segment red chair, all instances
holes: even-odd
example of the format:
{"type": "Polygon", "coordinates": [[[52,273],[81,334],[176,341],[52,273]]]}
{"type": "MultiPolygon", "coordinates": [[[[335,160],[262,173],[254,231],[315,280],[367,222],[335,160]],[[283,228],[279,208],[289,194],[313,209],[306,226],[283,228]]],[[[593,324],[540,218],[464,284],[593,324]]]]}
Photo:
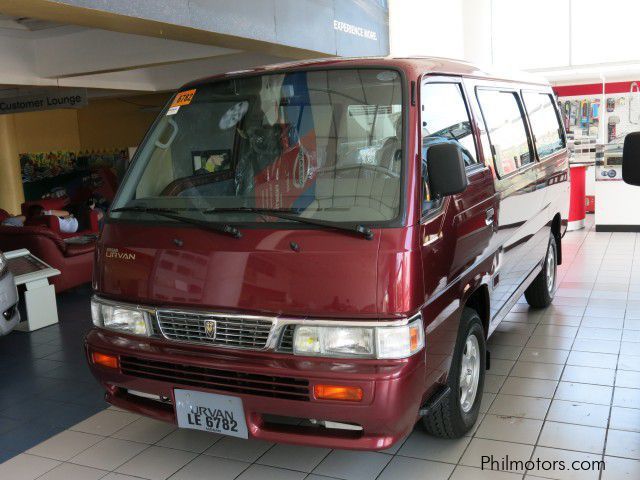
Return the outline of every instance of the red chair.
{"type": "Polygon", "coordinates": [[[50,229],[42,226],[31,226],[17,227],[0,225],[0,251],[8,251],[25,248],[52,267],[60,270],[61,274],[50,279],[57,293],[73,288],[91,281],[93,266],[95,246],[95,242],[80,245],[65,243],[62,237],[50,229]]]}

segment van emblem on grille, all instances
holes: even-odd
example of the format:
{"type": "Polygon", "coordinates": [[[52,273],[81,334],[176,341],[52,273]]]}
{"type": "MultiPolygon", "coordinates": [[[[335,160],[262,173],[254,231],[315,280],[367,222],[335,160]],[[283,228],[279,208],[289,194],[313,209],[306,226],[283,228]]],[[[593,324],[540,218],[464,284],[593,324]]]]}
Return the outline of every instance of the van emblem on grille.
{"type": "Polygon", "coordinates": [[[216,322],[213,320],[205,320],[204,323],[204,327],[205,333],[207,337],[212,339],[215,337],[216,333],[216,322]]]}

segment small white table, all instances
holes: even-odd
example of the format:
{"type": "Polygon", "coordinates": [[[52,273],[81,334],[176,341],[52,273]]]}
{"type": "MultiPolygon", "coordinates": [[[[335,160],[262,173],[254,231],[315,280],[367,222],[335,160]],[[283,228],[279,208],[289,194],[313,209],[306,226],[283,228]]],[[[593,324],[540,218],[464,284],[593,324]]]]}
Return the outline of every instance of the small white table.
{"type": "Polygon", "coordinates": [[[56,299],[54,286],[49,284],[48,278],[53,276],[60,275],[60,271],[50,266],[40,259],[31,254],[26,248],[3,253],[8,261],[8,268],[14,275],[15,286],[26,285],[25,302],[27,318],[16,326],[16,330],[31,332],[58,322],[56,299]]]}

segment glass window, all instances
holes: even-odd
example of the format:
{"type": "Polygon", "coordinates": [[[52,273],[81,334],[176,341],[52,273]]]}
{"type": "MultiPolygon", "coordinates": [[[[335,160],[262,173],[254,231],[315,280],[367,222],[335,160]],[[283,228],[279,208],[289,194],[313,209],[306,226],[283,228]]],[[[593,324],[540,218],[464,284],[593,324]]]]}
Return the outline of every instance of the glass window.
{"type": "Polygon", "coordinates": [[[455,83],[428,83],[423,86],[422,93],[422,125],[423,147],[423,159],[429,145],[446,141],[456,142],[462,147],[464,160],[468,166],[477,163],[476,147],[474,142],[470,119],[460,85],[455,83]]]}
{"type": "Polygon", "coordinates": [[[495,166],[500,176],[507,175],[532,161],[525,124],[520,107],[517,95],[513,92],[508,92],[493,90],[479,90],[477,94],[486,125],[495,166]]]}
{"type": "MultiPolygon", "coordinates": [[[[293,71],[287,73],[235,78],[199,85],[177,95],[152,130],[134,162],[113,207],[148,207],[178,209],[197,218],[213,222],[290,222],[288,227],[299,224],[288,220],[237,211],[242,208],[278,209],[312,219],[340,222],[382,222],[394,219],[399,215],[402,165],[403,109],[401,78],[397,71],[374,69],[337,69],[322,71],[293,71]]],[[[154,219],[136,212],[113,213],[116,218],[154,219]]]]}
{"type": "Polygon", "coordinates": [[[441,203],[441,199],[431,199],[428,189],[427,167],[428,157],[428,149],[431,145],[444,142],[454,142],[459,144],[462,149],[464,161],[468,167],[477,163],[477,156],[470,119],[460,84],[456,83],[425,83],[422,88],[421,96],[422,124],[422,167],[423,185],[425,190],[423,201],[423,213],[437,208],[441,203]]]}
{"type": "Polygon", "coordinates": [[[556,152],[565,148],[564,138],[561,132],[562,127],[555,110],[552,97],[548,94],[527,92],[523,94],[523,98],[531,126],[534,139],[539,157],[543,158],[556,152]]]}

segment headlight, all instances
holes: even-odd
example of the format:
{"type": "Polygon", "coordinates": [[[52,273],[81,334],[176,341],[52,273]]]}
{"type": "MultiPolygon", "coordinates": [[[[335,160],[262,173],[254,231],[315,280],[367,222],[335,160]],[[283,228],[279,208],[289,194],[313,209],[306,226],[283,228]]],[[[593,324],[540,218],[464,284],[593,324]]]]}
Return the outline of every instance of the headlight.
{"type": "Polygon", "coordinates": [[[373,357],[375,352],[374,347],[374,337],[373,328],[344,327],[305,326],[301,325],[296,328],[294,336],[294,353],[305,355],[340,356],[364,356],[373,357]]]}
{"type": "Polygon", "coordinates": [[[8,264],[5,256],[0,252],[0,277],[4,276],[8,268],[8,264]]]}
{"type": "Polygon", "coordinates": [[[124,307],[108,303],[103,303],[96,299],[92,299],[91,303],[92,317],[93,322],[96,326],[132,334],[150,336],[150,331],[148,314],[141,310],[124,307]]]}
{"type": "Polygon", "coordinates": [[[294,354],[301,355],[337,357],[355,357],[388,359],[409,357],[423,348],[424,344],[424,333],[421,317],[406,325],[399,326],[371,327],[331,326],[327,325],[298,325],[295,330],[294,337],[294,354]]]}

